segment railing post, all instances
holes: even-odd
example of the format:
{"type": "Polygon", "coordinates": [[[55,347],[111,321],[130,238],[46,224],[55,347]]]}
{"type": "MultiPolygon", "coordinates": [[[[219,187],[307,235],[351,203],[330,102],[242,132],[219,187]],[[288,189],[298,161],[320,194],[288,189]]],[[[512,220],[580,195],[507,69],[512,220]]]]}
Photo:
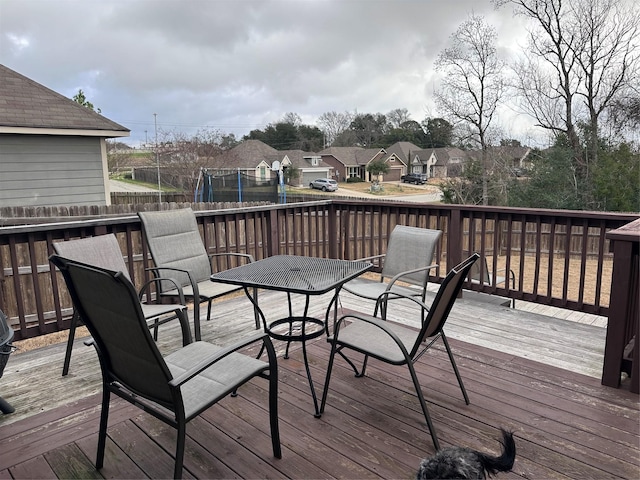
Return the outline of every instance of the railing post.
{"type": "Polygon", "coordinates": [[[639,336],[640,311],[639,304],[640,289],[639,274],[640,219],[618,229],[608,232],[606,236],[611,242],[614,255],[608,322],[603,367],[602,384],[613,387],[620,387],[620,373],[625,369],[631,376],[630,392],[639,393],[640,373],[639,336]],[[632,359],[625,358],[625,348],[633,345],[632,359]],[[624,364],[631,361],[631,368],[624,364]]]}
{"type": "Polygon", "coordinates": [[[448,271],[453,267],[459,264],[462,260],[463,221],[460,208],[456,208],[455,206],[451,206],[450,214],[448,223],[447,242],[446,246],[447,250],[446,258],[447,266],[446,270],[448,271]]]}

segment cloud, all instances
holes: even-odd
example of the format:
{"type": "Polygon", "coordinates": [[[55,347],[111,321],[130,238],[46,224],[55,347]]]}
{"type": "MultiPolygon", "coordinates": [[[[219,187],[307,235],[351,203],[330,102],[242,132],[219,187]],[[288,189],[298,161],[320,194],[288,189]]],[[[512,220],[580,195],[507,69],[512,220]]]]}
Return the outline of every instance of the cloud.
{"type": "Polygon", "coordinates": [[[433,62],[450,35],[472,10],[503,22],[511,36],[518,32],[509,21],[512,12],[495,12],[488,0],[298,0],[294,1],[222,0],[58,0],[2,0],[0,19],[0,63],[70,98],[81,88],[103,115],[132,129],[131,142],[144,141],[146,131],[152,131],[156,112],[159,128],[189,131],[208,126],[240,136],[281,118],[287,112],[297,112],[305,123],[313,123],[323,112],[348,110],[366,113],[385,113],[396,108],[407,108],[415,120],[422,121],[429,110],[432,115],[433,62]]]}

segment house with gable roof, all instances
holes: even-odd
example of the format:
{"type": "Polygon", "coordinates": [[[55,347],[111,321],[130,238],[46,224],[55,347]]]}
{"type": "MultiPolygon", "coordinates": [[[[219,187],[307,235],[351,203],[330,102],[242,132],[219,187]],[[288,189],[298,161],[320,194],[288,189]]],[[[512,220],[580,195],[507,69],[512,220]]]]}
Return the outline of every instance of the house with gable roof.
{"type": "Polygon", "coordinates": [[[467,153],[459,148],[451,147],[437,148],[423,149],[410,152],[409,167],[409,172],[426,174],[430,178],[442,178],[459,176],[468,157],[467,153]]]}
{"type": "Polygon", "coordinates": [[[296,168],[298,176],[289,180],[291,184],[297,186],[307,185],[313,180],[320,178],[332,178],[332,168],[321,159],[320,155],[313,152],[305,152],[301,150],[293,150],[279,151],[259,140],[246,140],[235,147],[216,157],[212,163],[213,174],[223,175],[239,171],[263,180],[271,179],[277,175],[277,171],[273,171],[274,162],[278,161],[279,169],[296,168]]]}
{"type": "Polygon", "coordinates": [[[383,181],[399,180],[406,170],[406,164],[394,153],[389,154],[384,148],[377,148],[367,149],[360,147],[330,147],[318,153],[323,161],[332,167],[336,176],[342,181],[346,181],[349,178],[359,178],[365,181],[371,181],[370,175],[366,168],[371,162],[382,159],[388,164],[390,168],[388,173],[384,177],[383,181]]]}
{"type": "Polygon", "coordinates": [[[289,168],[293,168],[299,174],[295,177],[290,178],[289,184],[297,187],[308,185],[313,181],[319,178],[334,178],[333,168],[323,161],[320,155],[313,152],[306,152],[302,150],[286,150],[282,151],[277,151],[277,154],[267,158],[272,162],[277,160],[284,171],[289,168]]]}
{"type": "Polygon", "coordinates": [[[110,205],[107,159],[106,138],[129,137],[130,130],[30,79],[0,64],[0,206],[6,207],[25,206],[57,206],[110,205]]]}

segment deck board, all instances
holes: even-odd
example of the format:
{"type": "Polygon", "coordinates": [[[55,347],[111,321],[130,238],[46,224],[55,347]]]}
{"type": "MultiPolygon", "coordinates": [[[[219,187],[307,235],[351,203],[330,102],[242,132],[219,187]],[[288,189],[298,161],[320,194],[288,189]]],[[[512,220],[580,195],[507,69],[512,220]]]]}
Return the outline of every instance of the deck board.
{"type": "MultiPolygon", "coordinates": [[[[436,345],[416,365],[441,446],[462,445],[488,452],[497,452],[500,426],[515,431],[518,454],[514,470],[498,478],[640,478],[640,409],[637,395],[600,385],[598,351],[604,344],[604,329],[508,308],[457,301],[446,330],[472,404],[466,406],[443,347],[436,345]]],[[[273,459],[269,432],[266,381],[256,378],[240,389],[238,398],[227,397],[188,425],[184,478],[411,478],[421,458],[435,451],[406,369],[371,361],[365,378],[356,378],[344,360],[336,359],[326,411],[321,419],[315,419],[299,346],[293,344],[289,360],[281,357],[284,345],[279,342],[279,413],[283,459],[273,459]]],[[[68,378],[60,377],[64,344],[12,356],[0,384],[2,395],[16,407],[17,413],[0,417],[0,478],[114,478],[167,477],[172,475],[175,431],[118,398],[111,404],[106,464],[99,473],[94,468],[100,397],[100,380],[94,351],[77,341],[68,378]]],[[[224,343],[253,332],[251,311],[245,299],[239,298],[215,304],[213,321],[203,323],[203,338],[224,343]]],[[[309,345],[310,364],[317,393],[321,394],[330,349],[322,337],[309,345]]],[[[283,297],[261,292],[261,304],[266,311],[278,316],[283,310],[283,297]]],[[[164,352],[176,347],[175,329],[168,324],[161,327],[159,345],[164,352]]],[[[366,310],[367,305],[344,294],[341,305],[348,310],[366,310]]],[[[402,322],[415,325],[414,315],[401,304],[395,309],[402,322]]],[[[328,296],[312,303],[314,315],[321,314],[328,296]]]]}

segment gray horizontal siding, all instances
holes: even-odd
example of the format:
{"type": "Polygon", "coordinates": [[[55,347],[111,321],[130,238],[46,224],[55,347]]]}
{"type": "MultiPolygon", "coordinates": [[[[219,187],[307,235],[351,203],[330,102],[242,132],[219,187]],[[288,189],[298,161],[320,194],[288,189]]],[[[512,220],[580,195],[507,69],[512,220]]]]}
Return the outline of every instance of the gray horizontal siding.
{"type": "Polygon", "coordinates": [[[75,137],[24,135],[0,135],[0,206],[36,206],[106,204],[106,200],[102,166],[100,139],[96,137],[75,137]]]}

